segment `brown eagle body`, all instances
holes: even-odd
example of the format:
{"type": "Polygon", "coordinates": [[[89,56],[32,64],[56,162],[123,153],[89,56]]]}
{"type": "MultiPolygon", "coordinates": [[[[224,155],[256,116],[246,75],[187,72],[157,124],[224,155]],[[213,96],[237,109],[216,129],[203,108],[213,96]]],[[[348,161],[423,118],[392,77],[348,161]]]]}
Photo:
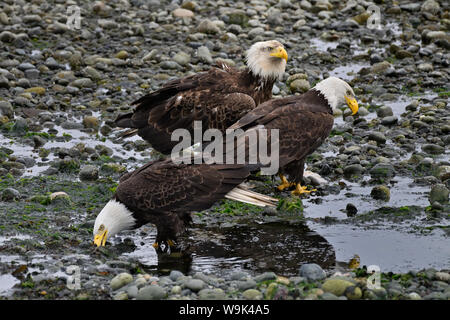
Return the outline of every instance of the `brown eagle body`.
{"type": "Polygon", "coordinates": [[[283,98],[270,100],[262,104],[250,112],[229,128],[248,130],[254,127],[268,129],[268,141],[270,138],[270,129],[279,129],[279,159],[280,173],[288,175],[296,184],[301,182],[303,175],[305,158],[320,146],[329,135],[333,125],[334,119],[331,108],[322,94],[318,91],[312,89],[302,95],[296,95],[283,98]]]}
{"type": "Polygon", "coordinates": [[[203,131],[214,128],[223,131],[259,104],[268,100],[272,97],[272,88],[276,79],[272,78],[266,79],[256,76],[247,68],[240,70],[221,63],[207,71],[168,82],[160,89],[143,97],[131,104],[137,106],[134,112],[123,115],[117,118],[116,123],[119,127],[136,128],[139,136],[150,143],[155,150],[167,155],[179,141],[171,141],[171,134],[175,129],[182,128],[189,130],[193,137],[194,121],[202,121],[202,127],[203,131]]]}

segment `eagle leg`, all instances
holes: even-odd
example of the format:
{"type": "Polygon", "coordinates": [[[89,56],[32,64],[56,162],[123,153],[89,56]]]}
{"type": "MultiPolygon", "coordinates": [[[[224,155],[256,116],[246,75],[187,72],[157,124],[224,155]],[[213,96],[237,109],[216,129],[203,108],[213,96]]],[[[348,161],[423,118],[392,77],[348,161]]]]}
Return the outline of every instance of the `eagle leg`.
{"type": "Polygon", "coordinates": [[[283,190],[292,186],[296,184],[293,183],[290,183],[283,174],[280,173],[279,176],[281,180],[281,185],[277,186],[277,187],[279,191],[283,191],[283,190]]]}
{"type": "Polygon", "coordinates": [[[301,186],[301,184],[297,182],[295,190],[293,191],[292,192],[293,195],[297,195],[300,196],[302,194],[308,194],[314,191],[317,191],[317,189],[315,189],[307,190],[307,186],[301,186]]]}

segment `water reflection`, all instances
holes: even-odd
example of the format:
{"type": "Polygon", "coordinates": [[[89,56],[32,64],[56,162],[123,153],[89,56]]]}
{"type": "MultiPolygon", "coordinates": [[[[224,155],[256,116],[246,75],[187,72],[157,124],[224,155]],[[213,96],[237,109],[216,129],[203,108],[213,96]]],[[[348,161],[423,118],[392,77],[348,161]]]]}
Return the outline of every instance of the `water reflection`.
{"type": "Polygon", "coordinates": [[[246,225],[223,228],[191,229],[190,235],[180,240],[189,246],[181,251],[173,252],[169,254],[157,254],[151,246],[153,236],[149,237],[132,252],[123,254],[139,261],[147,271],[162,274],[166,274],[174,269],[179,270],[186,274],[198,272],[218,275],[227,275],[234,271],[242,271],[254,274],[270,271],[287,276],[298,275],[299,266],[304,263],[317,263],[325,269],[329,269],[335,266],[335,253],[333,247],[320,235],[312,231],[305,225],[282,223],[268,223],[259,225],[246,225]]]}

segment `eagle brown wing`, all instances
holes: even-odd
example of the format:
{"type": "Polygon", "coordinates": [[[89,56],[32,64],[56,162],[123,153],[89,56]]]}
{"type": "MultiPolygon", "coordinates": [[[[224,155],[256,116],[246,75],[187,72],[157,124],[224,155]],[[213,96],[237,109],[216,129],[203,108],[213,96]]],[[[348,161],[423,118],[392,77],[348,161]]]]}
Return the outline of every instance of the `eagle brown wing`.
{"type": "Polygon", "coordinates": [[[178,142],[171,141],[171,134],[175,129],[182,128],[189,130],[192,136],[194,121],[201,121],[203,130],[210,128],[216,128],[223,131],[238,119],[256,106],[254,99],[244,91],[248,89],[240,86],[239,71],[223,63],[222,68],[212,68],[208,71],[169,82],[162,88],[141,98],[133,103],[136,107],[134,112],[119,116],[116,120],[116,124],[121,127],[138,129],[138,135],[151,144],[153,148],[167,155],[178,142]]]}
{"type": "Polygon", "coordinates": [[[278,130],[279,136],[279,163],[280,167],[295,168],[289,171],[292,172],[299,171],[295,176],[294,180],[297,182],[298,177],[301,179],[303,171],[303,165],[305,158],[321,145],[328,136],[333,126],[334,118],[328,105],[325,99],[313,89],[302,95],[270,100],[262,104],[254,109],[242,118],[231,127],[233,129],[243,129],[247,131],[265,129],[267,130],[267,140],[258,143],[266,143],[269,147],[273,135],[271,130],[278,130]],[[301,173],[297,168],[302,168],[301,173]]]}

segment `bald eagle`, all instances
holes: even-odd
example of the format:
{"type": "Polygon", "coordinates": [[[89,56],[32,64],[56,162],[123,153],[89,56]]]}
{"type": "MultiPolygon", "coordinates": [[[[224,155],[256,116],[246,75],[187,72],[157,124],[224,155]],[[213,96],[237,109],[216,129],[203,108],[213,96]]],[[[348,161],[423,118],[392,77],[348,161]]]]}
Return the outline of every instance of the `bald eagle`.
{"type": "Polygon", "coordinates": [[[115,121],[118,127],[127,128],[133,128],[132,133],[137,131],[138,135],[151,144],[154,149],[168,155],[177,142],[171,140],[171,135],[174,130],[179,128],[188,129],[192,136],[194,121],[202,121],[202,129],[218,129],[223,131],[248,112],[261,103],[271,99],[273,85],[284,73],[288,56],[286,51],[280,42],[272,40],[254,43],[246,53],[247,68],[239,70],[221,62],[207,71],[168,82],[162,88],[142,97],[131,104],[136,106],[134,111],[118,117],[115,121]]]}
{"type": "Polygon", "coordinates": [[[265,129],[269,131],[273,129],[279,129],[279,173],[282,183],[278,188],[280,191],[295,185],[294,196],[309,192],[306,187],[300,186],[303,177],[305,158],[317,149],[330,134],[334,122],[333,109],[344,103],[348,105],[354,115],[358,112],[358,106],[354,92],[348,83],[336,77],[329,77],[319,83],[304,94],[269,100],[248,113],[228,129],[242,129],[247,131],[265,129]],[[291,183],[286,179],[285,174],[291,178],[291,183]]]}
{"type": "MultiPolygon", "coordinates": [[[[182,231],[186,228],[190,221],[190,212],[208,209],[217,201],[226,197],[243,202],[248,202],[263,206],[272,202],[268,197],[240,189],[239,185],[248,178],[250,174],[263,165],[237,164],[176,164],[170,159],[152,162],[122,177],[113,199],[109,201],[96,218],[94,229],[94,243],[98,246],[105,245],[107,239],[122,230],[136,228],[149,222],[157,226],[157,235],[154,245],[157,249],[161,243],[172,245],[182,231]]],[[[348,105],[354,114],[358,111],[358,106],[352,88],[343,80],[331,77],[322,81],[303,95],[298,95],[267,101],[251,111],[229,128],[234,129],[244,129],[246,134],[253,130],[267,129],[271,134],[273,129],[279,129],[279,156],[280,172],[289,175],[295,185],[297,194],[306,192],[300,184],[302,176],[305,157],[316,149],[330,133],[333,123],[332,109],[344,103],[348,105]]],[[[250,143],[243,134],[245,144],[250,143]]],[[[266,139],[272,138],[269,133],[266,139]]]]}

